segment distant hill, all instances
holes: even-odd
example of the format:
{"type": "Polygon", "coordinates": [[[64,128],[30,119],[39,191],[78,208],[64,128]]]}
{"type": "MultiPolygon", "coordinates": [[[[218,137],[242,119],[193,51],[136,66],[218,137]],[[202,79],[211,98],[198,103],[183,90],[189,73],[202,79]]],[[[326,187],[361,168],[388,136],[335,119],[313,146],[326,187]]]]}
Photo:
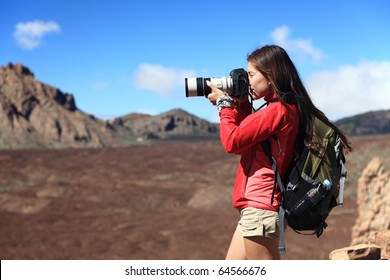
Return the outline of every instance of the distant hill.
{"type": "Polygon", "coordinates": [[[209,123],[178,109],[156,116],[152,116],[140,114],[131,114],[109,121],[105,121],[83,112],[77,108],[75,99],[72,94],[62,92],[57,88],[36,80],[32,71],[23,65],[10,63],[0,69],[0,149],[39,148],[93,147],[105,147],[130,145],[142,140],[155,139],[162,139],[173,137],[214,136],[218,134],[218,125],[209,123]]]}
{"type": "Polygon", "coordinates": [[[174,109],[167,112],[154,116],[149,115],[131,114],[115,119],[111,122],[116,126],[119,125],[133,131],[138,137],[148,139],[184,138],[193,137],[204,137],[219,136],[219,125],[208,122],[188,113],[186,111],[179,109],[174,109]]]}
{"type": "Polygon", "coordinates": [[[356,115],[351,117],[341,119],[335,123],[344,131],[350,135],[356,136],[363,135],[371,135],[386,134],[390,133],[390,110],[381,110],[377,111],[373,111],[356,115]]]}

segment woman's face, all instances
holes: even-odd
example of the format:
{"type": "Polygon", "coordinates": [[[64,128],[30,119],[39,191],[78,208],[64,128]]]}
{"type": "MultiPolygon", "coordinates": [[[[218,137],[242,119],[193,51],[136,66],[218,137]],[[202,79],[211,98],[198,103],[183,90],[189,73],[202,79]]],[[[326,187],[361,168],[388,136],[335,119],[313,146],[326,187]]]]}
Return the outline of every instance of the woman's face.
{"type": "Polygon", "coordinates": [[[260,71],[258,71],[252,62],[248,62],[248,74],[250,86],[250,88],[252,92],[253,98],[256,100],[262,98],[267,95],[273,93],[273,90],[271,84],[260,71]]]}

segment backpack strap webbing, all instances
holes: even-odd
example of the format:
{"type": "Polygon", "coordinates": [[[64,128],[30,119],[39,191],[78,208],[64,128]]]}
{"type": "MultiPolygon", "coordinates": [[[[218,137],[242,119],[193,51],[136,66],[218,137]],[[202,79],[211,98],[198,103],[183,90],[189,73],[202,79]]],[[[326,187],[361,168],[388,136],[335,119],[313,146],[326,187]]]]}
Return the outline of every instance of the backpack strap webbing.
{"type": "MultiPolygon", "coordinates": [[[[271,205],[273,204],[275,192],[277,187],[276,183],[278,183],[279,188],[282,194],[285,192],[285,187],[281,177],[279,173],[275,158],[274,157],[271,152],[271,147],[270,140],[268,139],[265,141],[261,142],[262,147],[264,152],[267,156],[272,167],[274,174],[274,182],[273,189],[271,197],[271,205]]],[[[280,204],[278,213],[280,238],[279,239],[279,247],[278,249],[280,254],[284,254],[286,253],[284,233],[284,224],[285,210],[282,203],[280,204]]],[[[299,104],[294,94],[288,93],[281,96],[283,101],[288,103],[297,104],[299,109],[299,104]]],[[[264,104],[258,109],[260,109],[266,105],[271,102],[277,102],[281,101],[277,98],[273,98],[264,104]]],[[[279,141],[275,134],[271,136],[278,142],[279,141]]],[[[283,201],[283,194],[282,199],[283,201]]]]}
{"type": "Polygon", "coordinates": [[[345,163],[346,161],[345,157],[341,149],[340,159],[339,164],[340,162],[341,169],[341,173],[339,183],[339,191],[338,204],[341,208],[343,205],[343,200],[344,190],[345,180],[347,176],[347,171],[345,163]]]}
{"type": "MultiPolygon", "coordinates": [[[[282,193],[282,195],[285,191],[285,187],[278,171],[278,167],[277,166],[276,161],[271,152],[271,148],[269,139],[265,141],[261,142],[262,147],[264,152],[267,156],[272,167],[274,174],[274,182],[272,194],[271,199],[271,205],[273,204],[275,191],[276,191],[276,183],[278,183],[278,185],[282,193]]],[[[282,203],[280,204],[278,213],[280,238],[279,239],[279,252],[280,254],[284,254],[286,253],[284,233],[284,222],[285,210],[282,205],[284,204],[282,203]]],[[[278,138],[274,135],[272,137],[276,139],[278,138]]],[[[282,201],[283,199],[283,194],[282,196],[282,201]]]]}

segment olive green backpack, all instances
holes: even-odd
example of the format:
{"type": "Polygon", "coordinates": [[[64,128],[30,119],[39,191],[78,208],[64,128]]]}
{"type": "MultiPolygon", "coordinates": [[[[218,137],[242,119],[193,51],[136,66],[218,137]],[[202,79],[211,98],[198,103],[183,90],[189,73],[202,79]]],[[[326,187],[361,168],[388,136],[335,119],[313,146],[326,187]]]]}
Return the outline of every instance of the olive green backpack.
{"type": "MultiPolygon", "coordinates": [[[[279,210],[279,219],[280,233],[279,250],[281,254],[285,253],[284,226],[284,221],[286,221],[288,226],[298,233],[305,234],[314,234],[319,238],[327,226],[325,221],[332,209],[337,205],[342,206],[343,202],[344,183],[346,176],[345,158],[341,139],[334,129],[314,116],[311,124],[313,127],[313,138],[310,143],[315,143],[316,149],[310,149],[305,146],[299,157],[294,160],[283,178],[279,175],[274,157],[272,156],[269,141],[262,142],[263,149],[268,156],[273,168],[275,176],[274,183],[274,193],[277,181],[282,194],[282,201],[279,210]]],[[[273,203],[273,196],[270,202],[273,203]]]]}

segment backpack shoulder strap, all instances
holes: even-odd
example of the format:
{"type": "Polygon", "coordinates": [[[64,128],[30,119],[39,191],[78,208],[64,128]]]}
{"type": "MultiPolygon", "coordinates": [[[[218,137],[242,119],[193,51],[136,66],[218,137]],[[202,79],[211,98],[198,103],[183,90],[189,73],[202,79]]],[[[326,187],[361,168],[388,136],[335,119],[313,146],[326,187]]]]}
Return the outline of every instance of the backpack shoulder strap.
{"type": "MultiPolygon", "coordinates": [[[[285,187],[277,167],[276,160],[272,154],[271,150],[271,146],[270,139],[261,142],[261,144],[264,152],[267,156],[272,167],[274,174],[274,184],[272,193],[271,198],[271,205],[273,204],[276,187],[276,183],[278,183],[280,190],[283,194],[285,191],[285,187]]],[[[278,249],[280,254],[284,254],[286,253],[284,233],[284,222],[285,210],[282,203],[280,204],[278,214],[279,218],[279,230],[280,234],[279,243],[278,249]]],[[[292,94],[286,94],[282,96],[284,102],[291,103],[298,103],[294,95],[292,94]]],[[[277,98],[273,98],[259,108],[260,109],[266,105],[270,102],[276,102],[281,101],[277,98]]],[[[278,141],[277,135],[270,136],[278,141]]],[[[282,201],[284,196],[282,195],[282,201]]]]}
{"type": "MultiPolygon", "coordinates": [[[[267,156],[269,160],[273,170],[274,174],[274,184],[271,199],[271,205],[273,204],[274,196],[276,189],[276,182],[278,182],[279,187],[282,193],[285,191],[285,187],[280,175],[278,171],[278,167],[277,167],[275,158],[272,155],[271,151],[271,147],[269,139],[268,140],[261,142],[262,147],[264,152],[267,156]]],[[[284,222],[285,210],[283,206],[283,203],[280,204],[278,214],[280,238],[279,239],[279,245],[278,249],[280,254],[284,254],[286,253],[284,233],[284,222]]],[[[275,138],[277,139],[275,135],[271,136],[275,138]]],[[[283,194],[282,196],[282,201],[283,199],[283,194]]]]}
{"type": "MultiPolygon", "coordinates": [[[[276,160],[272,154],[271,151],[271,147],[270,140],[268,139],[262,142],[261,143],[264,152],[268,158],[274,173],[274,183],[273,190],[271,198],[271,205],[273,204],[274,196],[276,189],[276,183],[278,183],[281,191],[284,192],[285,189],[284,184],[280,175],[278,169],[276,162],[276,160]]],[[[271,137],[277,141],[278,141],[278,139],[276,135],[272,135],[271,137]]]]}

